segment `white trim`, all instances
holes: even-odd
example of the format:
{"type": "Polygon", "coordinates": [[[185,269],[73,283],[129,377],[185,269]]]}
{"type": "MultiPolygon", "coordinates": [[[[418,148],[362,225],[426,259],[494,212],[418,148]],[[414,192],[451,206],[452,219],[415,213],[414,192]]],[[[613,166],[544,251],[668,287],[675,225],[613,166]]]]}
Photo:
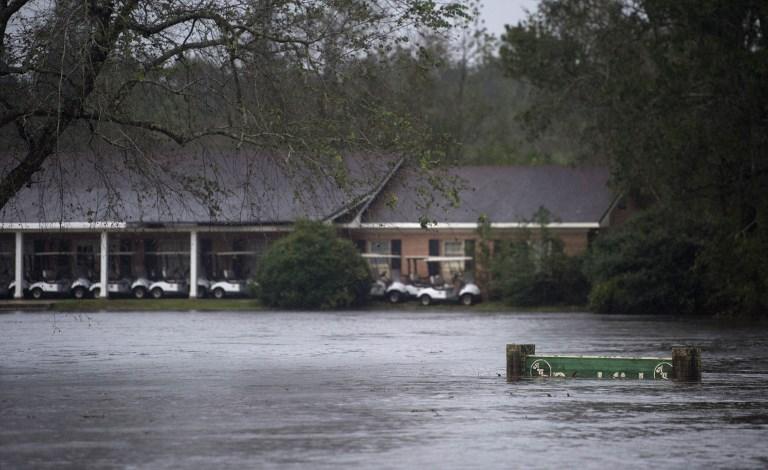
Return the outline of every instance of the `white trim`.
{"type": "Polygon", "coordinates": [[[534,354],[526,356],[530,358],[552,358],[583,359],[624,359],[631,360],[636,359],[647,360],[672,361],[672,358],[666,357],[643,357],[645,356],[638,357],[616,356],[581,355],[566,355],[544,354],[534,354]]]}
{"type": "Polygon", "coordinates": [[[0,223],[0,230],[24,231],[61,230],[72,230],[101,231],[111,229],[125,229],[128,225],[123,222],[45,222],[25,223],[13,222],[9,223],[0,223]]]}
{"type": "Polygon", "coordinates": [[[222,225],[199,225],[186,223],[175,225],[171,223],[157,223],[158,227],[152,227],[153,223],[145,225],[135,225],[123,222],[67,222],[63,223],[53,222],[40,222],[36,223],[0,223],[0,232],[9,231],[23,231],[27,232],[42,231],[94,231],[98,232],[107,231],[119,231],[129,233],[162,233],[166,232],[177,233],[195,230],[201,233],[218,233],[231,232],[235,233],[246,232],[288,232],[293,230],[293,224],[287,225],[238,225],[234,226],[222,225]]]}
{"type": "MultiPolygon", "coordinates": [[[[470,230],[477,229],[478,223],[441,223],[431,224],[423,228],[420,223],[402,222],[395,222],[393,223],[362,223],[358,225],[354,224],[346,224],[341,227],[351,229],[401,229],[405,230],[424,229],[457,229],[470,230]]],[[[600,228],[599,222],[566,222],[564,223],[552,223],[546,224],[546,228],[561,229],[589,229],[600,228]]],[[[491,223],[491,228],[502,229],[525,228],[535,228],[541,226],[535,223],[515,222],[491,223]]]]}

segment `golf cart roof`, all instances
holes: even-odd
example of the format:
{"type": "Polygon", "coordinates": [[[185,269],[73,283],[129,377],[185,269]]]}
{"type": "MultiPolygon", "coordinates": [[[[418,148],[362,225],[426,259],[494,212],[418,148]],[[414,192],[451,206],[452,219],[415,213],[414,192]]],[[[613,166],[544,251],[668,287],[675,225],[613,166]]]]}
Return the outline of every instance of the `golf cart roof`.
{"type": "Polygon", "coordinates": [[[401,258],[401,255],[386,254],[370,253],[361,253],[361,256],[366,259],[371,258],[401,258]]]}
{"type": "Polygon", "coordinates": [[[407,259],[422,260],[428,262],[443,262],[466,261],[470,261],[474,258],[466,256],[408,256],[407,259]]]}

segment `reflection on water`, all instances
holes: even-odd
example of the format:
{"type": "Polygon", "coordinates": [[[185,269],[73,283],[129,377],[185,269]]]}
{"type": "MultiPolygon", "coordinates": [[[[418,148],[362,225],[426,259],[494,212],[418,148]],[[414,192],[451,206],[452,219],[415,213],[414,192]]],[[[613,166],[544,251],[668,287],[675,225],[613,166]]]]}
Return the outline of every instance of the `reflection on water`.
{"type": "Polygon", "coordinates": [[[217,468],[269,467],[490,468],[577,466],[584,468],[711,466],[715,467],[768,467],[768,372],[768,340],[765,329],[728,327],[705,321],[570,314],[489,314],[416,312],[310,313],[107,313],[86,315],[20,314],[0,315],[0,468],[76,467],[217,468]],[[703,348],[703,382],[695,385],[664,382],[543,379],[507,384],[504,377],[505,343],[536,343],[538,353],[668,356],[674,344],[696,344],[703,348]]]}

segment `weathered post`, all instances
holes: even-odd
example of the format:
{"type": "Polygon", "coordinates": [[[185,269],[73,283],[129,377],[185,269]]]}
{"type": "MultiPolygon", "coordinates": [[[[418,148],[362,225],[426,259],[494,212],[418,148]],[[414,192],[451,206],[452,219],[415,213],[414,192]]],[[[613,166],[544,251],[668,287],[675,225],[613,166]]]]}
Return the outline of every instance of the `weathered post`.
{"type": "Polygon", "coordinates": [[[525,344],[521,345],[515,344],[507,344],[506,349],[506,356],[507,382],[511,382],[519,380],[524,375],[525,363],[527,356],[535,354],[535,345],[531,344],[525,344]]]}
{"type": "Polygon", "coordinates": [[[672,378],[674,381],[687,382],[697,382],[701,381],[701,352],[700,348],[692,347],[673,347],[672,352],[672,378]]]}

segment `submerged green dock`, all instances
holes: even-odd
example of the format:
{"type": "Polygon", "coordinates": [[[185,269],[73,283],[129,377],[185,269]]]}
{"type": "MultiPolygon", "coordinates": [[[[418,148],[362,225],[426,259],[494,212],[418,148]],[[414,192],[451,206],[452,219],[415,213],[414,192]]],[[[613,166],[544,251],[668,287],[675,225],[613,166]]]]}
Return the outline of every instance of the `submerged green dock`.
{"type": "Polygon", "coordinates": [[[680,347],[673,348],[671,357],[633,357],[541,355],[535,355],[535,345],[508,344],[507,349],[507,380],[514,381],[522,378],[549,377],[595,379],[669,380],[684,381],[701,381],[701,372],[700,348],[680,347]]]}

